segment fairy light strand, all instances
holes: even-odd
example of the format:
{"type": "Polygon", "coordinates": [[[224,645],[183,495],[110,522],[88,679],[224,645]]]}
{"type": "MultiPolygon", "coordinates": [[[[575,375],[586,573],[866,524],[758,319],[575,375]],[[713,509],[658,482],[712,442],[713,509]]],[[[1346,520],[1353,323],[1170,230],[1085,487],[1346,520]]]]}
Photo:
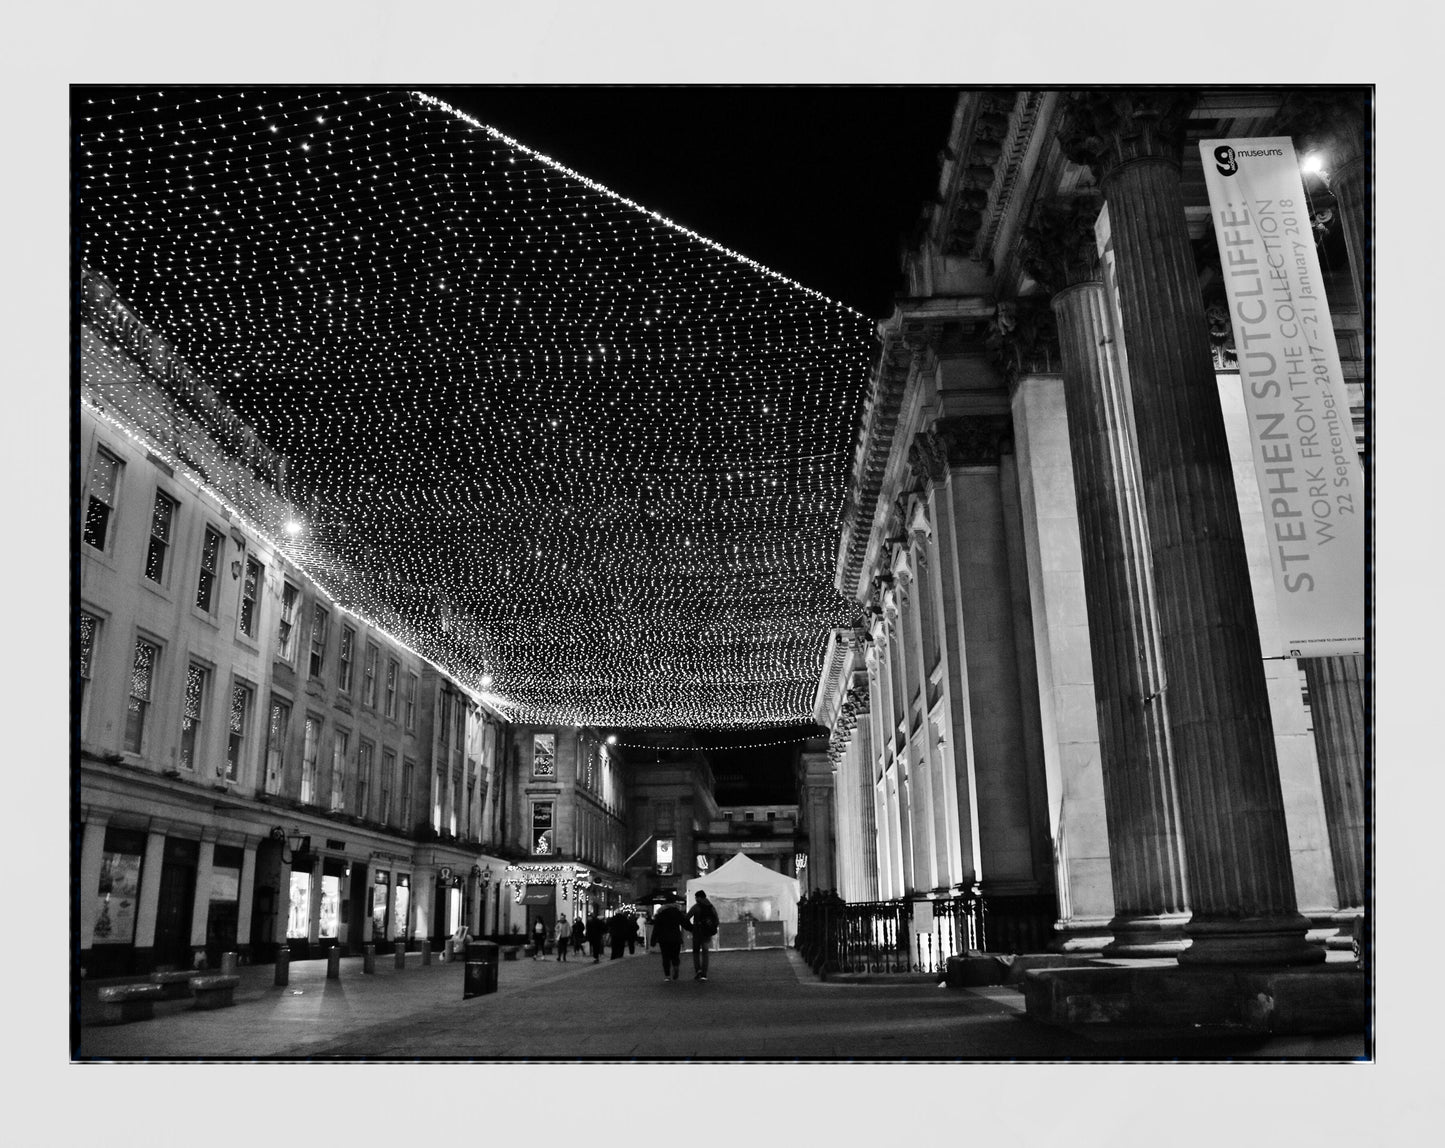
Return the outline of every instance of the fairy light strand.
{"type": "MultiPolygon", "coordinates": [[[[289,467],[287,493],[303,511],[304,534],[286,549],[304,556],[322,588],[476,690],[484,678],[511,720],[619,727],[762,728],[807,720],[829,629],[852,623],[857,608],[831,585],[853,439],[862,409],[874,332],[863,316],[613,192],[422,92],[324,91],[128,91],[80,103],[75,119],[75,221],[82,262],[104,275],[133,310],[289,467]]],[[[102,397],[121,384],[102,360],[89,384],[102,397]]]]}

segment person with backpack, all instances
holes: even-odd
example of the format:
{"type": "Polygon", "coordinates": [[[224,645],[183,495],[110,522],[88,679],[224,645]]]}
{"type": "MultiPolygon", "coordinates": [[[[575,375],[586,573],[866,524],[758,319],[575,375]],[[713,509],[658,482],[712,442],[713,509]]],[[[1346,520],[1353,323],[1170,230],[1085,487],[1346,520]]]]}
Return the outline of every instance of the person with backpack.
{"type": "Polygon", "coordinates": [[[692,933],[693,942],[692,946],[694,970],[694,980],[707,981],[708,961],[708,950],[711,939],[717,932],[719,919],[716,910],[703,890],[696,890],[695,903],[687,915],[687,926],[692,933]]]}

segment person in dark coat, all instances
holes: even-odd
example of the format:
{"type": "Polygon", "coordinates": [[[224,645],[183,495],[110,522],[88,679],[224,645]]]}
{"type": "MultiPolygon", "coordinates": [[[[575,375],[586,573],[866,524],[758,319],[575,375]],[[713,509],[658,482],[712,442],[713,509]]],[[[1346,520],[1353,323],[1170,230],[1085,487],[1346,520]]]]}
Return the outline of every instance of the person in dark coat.
{"type": "Polygon", "coordinates": [[[633,955],[636,950],[636,944],[642,939],[641,930],[641,926],[637,914],[629,914],[630,932],[627,939],[628,954],[633,955]]]}
{"type": "Polygon", "coordinates": [[[609,920],[608,931],[610,943],[610,959],[617,959],[623,956],[628,939],[631,935],[633,924],[631,917],[619,909],[609,920]]]}
{"type": "Polygon", "coordinates": [[[577,914],[574,918],[571,931],[571,940],[576,954],[580,956],[583,951],[586,938],[586,927],[581,915],[577,914]]]}
{"type": "Polygon", "coordinates": [[[680,957],[684,931],[689,928],[686,917],[670,895],[654,916],[651,944],[660,947],[664,968],[664,980],[678,980],[680,971],[680,957]]]}
{"type": "Polygon", "coordinates": [[[686,915],[693,937],[693,959],[695,980],[707,981],[708,963],[708,951],[711,939],[718,931],[719,919],[715,908],[701,889],[695,892],[695,905],[686,915]]]}
{"type": "Polygon", "coordinates": [[[594,963],[599,963],[603,948],[606,926],[600,914],[594,912],[587,923],[586,928],[586,938],[590,947],[594,963]]]}
{"type": "Polygon", "coordinates": [[[534,923],[532,933],[532,938],[534,946],[533,959],[538,959],[543,953],[546,935],[546,927],[544,922],[539,916],[534,923]]]}

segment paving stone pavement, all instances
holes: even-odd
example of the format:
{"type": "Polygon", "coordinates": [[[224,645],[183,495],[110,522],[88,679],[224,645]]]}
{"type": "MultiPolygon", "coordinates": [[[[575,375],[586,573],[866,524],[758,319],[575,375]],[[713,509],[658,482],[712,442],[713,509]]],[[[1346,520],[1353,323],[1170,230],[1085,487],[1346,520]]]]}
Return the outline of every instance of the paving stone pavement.
{"type": "Polygon", "coordinates": [[[404,971],[379,955],[376,975],[363,975],[361,958],[342,958],[339,980],[326,980],[326,961],[293,962],[288,987],[274,987],[272,966],[243,967],[234,1008],[198,1012],[185,1001],[159,1005],[155,1019],[114,1026],[94,1026],[96,985],[82,991],[75,1060],[553,1061],[560,1060],[643,1061],[1081,1061],[1351,1060],[1365,1056],[1363,1037],[1181,1038],[1174,1034],[1064,1031],[1035,1023],[1022,1015],[1022,995],[1011,988],[945,989],[933,984],[835,984],[818,982],[793,950],[714,953],[708,982],[693,981],[686,952],[680,981],[664,981],[656,952],[594,963],[588,958],[503,961],[497,992],[463,1001],[463,966],[455,963],[421,966],[419,954],[409,954],[404,971]]]}

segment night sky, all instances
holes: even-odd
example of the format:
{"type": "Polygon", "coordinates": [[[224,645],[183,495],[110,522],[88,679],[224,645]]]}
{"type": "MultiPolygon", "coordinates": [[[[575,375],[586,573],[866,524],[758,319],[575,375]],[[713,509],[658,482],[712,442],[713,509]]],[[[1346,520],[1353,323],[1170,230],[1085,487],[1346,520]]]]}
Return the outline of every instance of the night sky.
{"type": "Polygon", "coordinates": [[[935,196],[939,153],[945,144],[959,90],[939,87],[559,87],[425,88],[468,114],[609,188],[876,320],[889,317],[901,279],[897,256],[926,202],[935,196]]]}

